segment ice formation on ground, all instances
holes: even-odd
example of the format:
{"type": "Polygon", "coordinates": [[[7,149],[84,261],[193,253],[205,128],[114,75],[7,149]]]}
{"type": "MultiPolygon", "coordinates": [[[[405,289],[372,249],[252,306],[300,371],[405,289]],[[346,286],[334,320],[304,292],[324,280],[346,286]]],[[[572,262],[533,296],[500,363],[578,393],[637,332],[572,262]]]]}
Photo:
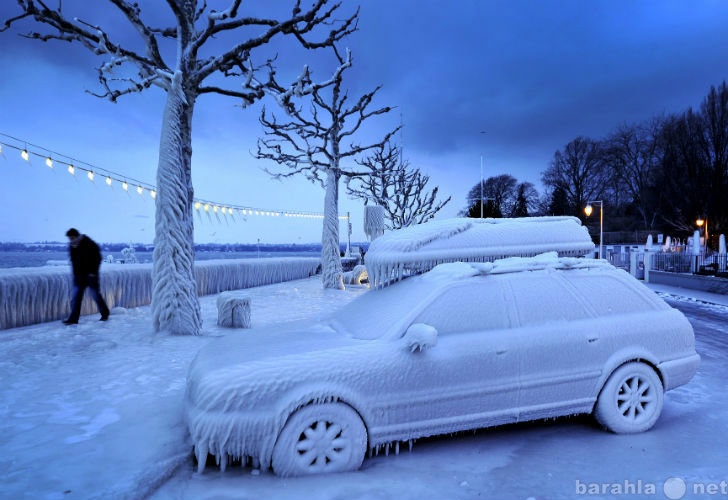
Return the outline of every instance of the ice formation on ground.
{"type": "Polygon", "coordinates": [[[390,232],[372,242],[366,256],[366,263],[371,283],[376,286],[381,286],[411,274],[418,274],[429,270],[441,263],[458,261],[485,262],[510,256],[533,256],[544,252],[555,251],[561,256],[582,257],[594,251],[594,245],[587,230],[576,217],[531,217],[507,219],[484,219],[460,218],[432,221],[390,232]]]}

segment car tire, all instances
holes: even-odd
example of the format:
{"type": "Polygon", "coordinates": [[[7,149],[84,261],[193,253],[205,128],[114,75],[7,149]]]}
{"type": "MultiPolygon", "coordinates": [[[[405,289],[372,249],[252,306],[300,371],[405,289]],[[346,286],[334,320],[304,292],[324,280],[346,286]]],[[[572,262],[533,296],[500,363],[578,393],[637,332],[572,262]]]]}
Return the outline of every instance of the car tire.
{"type": "Polygon", "coordinates": [[[278,437],[272,454],[272,468],[275,473],[282,476],[292,476],[357,470],[362,464],[366,452],[367,438],[366,429],[358,413],[345,403],[330,403],[305,406],[297,411],[291,416],[278,437]]]}
{"type": "Polygon", "coordinates": [[[603,387],[598,397],[594,412],[595,418],[604,428],[615,433],[637,433],[649,430],[656,422],[663,408],[664,391],[662,383],[658,375],[652,367],[640,362],[631,362],[621,366],[613,372],[603,387]]]}

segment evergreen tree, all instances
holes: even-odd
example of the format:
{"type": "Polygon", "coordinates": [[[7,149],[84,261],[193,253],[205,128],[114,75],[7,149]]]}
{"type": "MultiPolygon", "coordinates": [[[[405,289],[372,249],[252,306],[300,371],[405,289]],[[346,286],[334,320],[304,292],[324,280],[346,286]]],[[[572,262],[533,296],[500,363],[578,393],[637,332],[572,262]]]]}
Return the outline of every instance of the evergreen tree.
{"type": "Polygon", "coordinates": [[[553,216],[569,215],[571,212],[568,201],[567,193],[563,186],[559,185],[558,184],[552,193],[551,197],[551,201],[548,208],[549,214],[553,216]]]}

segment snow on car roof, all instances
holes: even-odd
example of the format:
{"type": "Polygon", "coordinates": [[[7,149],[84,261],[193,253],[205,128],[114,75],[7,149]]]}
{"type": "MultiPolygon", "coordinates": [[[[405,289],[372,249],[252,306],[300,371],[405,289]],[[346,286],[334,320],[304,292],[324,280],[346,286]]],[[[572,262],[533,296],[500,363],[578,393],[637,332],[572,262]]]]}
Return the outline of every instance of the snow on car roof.
{"type": "Polygon", "coordinates": [[[556,251],[539,254],[533,257],[511,257],[500,259],[490,262],[456,262],[439,264],[422,276],[424,280],[455,280],[479,275],[512,273],[548,269],[575,269],[598,268],[614,268],[606,260],[600,260],[569,257],[559,257],[556,251]]]}
{"type": "Polygon", "coordinates": [[[390,232],[373,241],[366,255],[366,265],[371,283],[375,286],[382,286],[411,274],[417,274],[430,270],[439,264],[451,262],[479,262],[483,263],[514,256],[528,257],[554,251],[560,257],[583,257],[594,250],[594,244],[586,229],[577,217],[531,217],[527,218],[493,219],[452,218],[440,221],[432,221],[390,232]]]}

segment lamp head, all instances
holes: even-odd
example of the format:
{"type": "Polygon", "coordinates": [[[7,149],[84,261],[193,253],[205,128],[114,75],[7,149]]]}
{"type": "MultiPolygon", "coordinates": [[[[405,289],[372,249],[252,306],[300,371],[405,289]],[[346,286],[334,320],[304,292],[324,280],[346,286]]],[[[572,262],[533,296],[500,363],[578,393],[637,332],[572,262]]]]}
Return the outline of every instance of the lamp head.
{"type": "Polygon", "coordinates": [[[585,213],[587,217],[591,216],[592,212],[593,212],[593,208],[591,204],[587,204],[584,210],[585,213]]]}

